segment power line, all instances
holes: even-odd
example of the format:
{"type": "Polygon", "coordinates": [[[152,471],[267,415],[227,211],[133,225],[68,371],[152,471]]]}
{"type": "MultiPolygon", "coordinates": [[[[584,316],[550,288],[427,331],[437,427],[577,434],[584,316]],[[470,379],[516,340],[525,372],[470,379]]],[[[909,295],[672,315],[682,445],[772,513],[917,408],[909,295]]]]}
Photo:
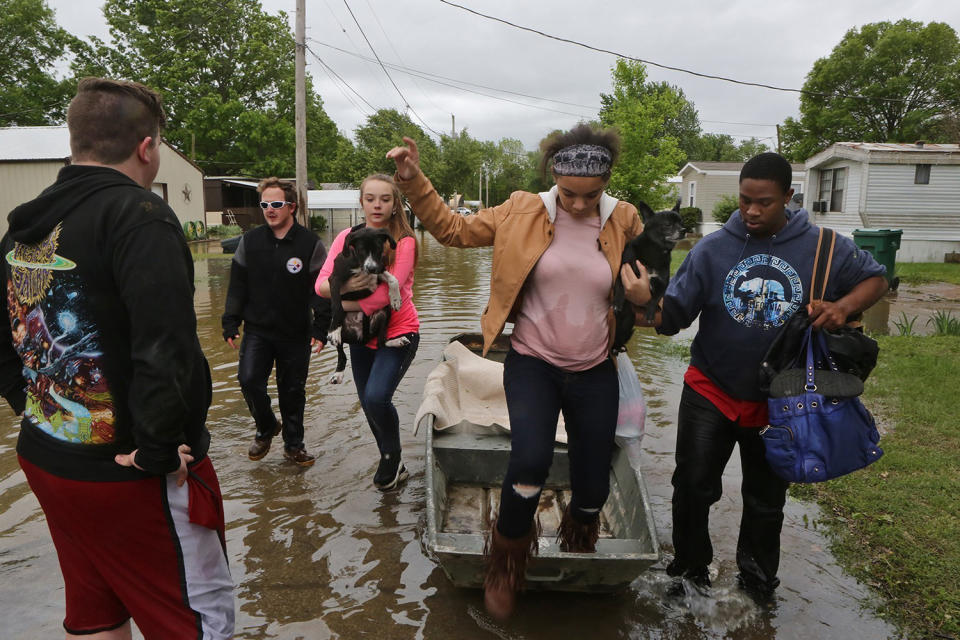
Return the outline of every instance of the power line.
{"type": "MultiPolygon", "coordinates": [[[[537,100],[589,109],[596,111],[597,107],[593,105],[586,105],[537,96],[466,81],[412,68],[394,64],[386,63],[388,67],[411,75],[419,74],[422,79],[431,80],[430,76],[434,78],[439,78],[461,84],[537,100]]],[[[330,44],[311,39],[315,43],[370,62],[374,62],[374,60],[356,53],[348,51],[330,44]]]]}
{"type": "Polygon", "coordinates": [[[439,2],[461,9],[469,13],[519,29],[540,35],[547,38],[574,45],[594,51],[608,54],[664,69],[688,74],[704,78],[779,91],[826,97],[849,98],[863,100],[875,100],[883,102],[904,103],[908,100],[894,98],[873,98],[865,96],[846,94],[835,94],[798,89],[740,80],[732,78],[699,72],[683,68],[659,63],[598,47],[563,37],[552,35],[530,27],[519,25],[510,21],[483,13],[448,0],[439,0],[439,2]]]}
{"type": "MultiPolygon", "coordinates": [[[[380,30],[387,42],[401,64],[406,64],[399,52],[394,45],[388,34],[384,28],[376,12],[370,2],[370,0],[365,0],[365,1],[377,24],[380,30]]],[[[421,85],[414,79],[414,83],[425,98],[439,111],[444,111],[444,109],[435,103],[423,89],[421,85]]]]}
{"type": "Polygon", "coordinates": [[[405,107],[409,109],[425,127],[439,137],[442,135],[427,124],[420,116],[405,97],[381,60],[370,42],[349,5],[346,0],[343,1],[361,34],[367,43],[371,51],[392,84],[403,101],[405,107]]]}
{"type": "Polygon", "coordinates": [[[307,45],[305,45],[307,51],[308,51],[320,62],[322,66],[336,77],[374,112],[378,110],[338,74],[322,59],[307,45]]]}
{"type": "MultiPolygon", "coordinates": [[[[533,105],[493,95],[470,89],[445,82],[420,74],[425,72],[420,72],[393,64],[385,63],[389,67],[415,77],[459,90],[514,104],[561,114],[574,116],[582,119],[590,117],[579,113],[575,113],[548,108],[537,105],[533,105]]],[[[372,62],[373,60],[364,56],[360,56],[331,45],[313,40],[313,42],[329,47],[350,55],[356,55],[360,58],[372,62]]],[[[553,101],[548,99],[534,96],[526,96],[526,94],[519,94],[536,99],[547,101],[553,101]]],[[[515,93],[507,91],[493,88],[491,90],[498,91],[502,91],[506,93],[515,93]]],[[[472,83],[463,83],[478,86],[472,83]]],[[[452,82],[458,82],[456,79],[452,82]]]]}

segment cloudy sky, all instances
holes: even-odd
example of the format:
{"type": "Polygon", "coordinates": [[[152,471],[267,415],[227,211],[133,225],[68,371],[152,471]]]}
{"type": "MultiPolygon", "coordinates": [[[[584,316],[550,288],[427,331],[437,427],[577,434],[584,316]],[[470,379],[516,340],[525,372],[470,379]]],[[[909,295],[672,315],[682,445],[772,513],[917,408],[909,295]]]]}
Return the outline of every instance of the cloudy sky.
{"type": "MultiPolygon", "coordinates": [[[[314,78],[328,113],[347,136],[376,108],[412,108],[411,118],[421,118],[432,130],[450,133],[452,113],[458,130],[466,128],[472,137],[488,140],[517,137],[531,150],[546,133],[596,116],[600,93],[611,91],[610,70],[616,58],[493,21],[436,0],[307,0],[308,71],[314,78]],[[374,57],[371,47],[385,64],[403,99],[374,57]]],[[[872,22],[908,18],[925,22],[941,20],[960,32],[960,0],[779,0],[691,0],[684,3],[650,0],[450,0],[465,7],[549,34],[660,64],[733,79],[798,89],[816,59],[827,56],[848,29],[872,22]]],[[[743,137],[756,136],[775,146],[776,124],[798,113],[798,93],[749,87],[649,66],[649,78],[679,86],[698,108],[703,130],[743,137]]],[[[48,0],[62,26],[78,35],[108,36],[98,0],[48,0]]],[[[293,29],[295,0],[262,0],[267,13],[287,12],[293,29]]]]}

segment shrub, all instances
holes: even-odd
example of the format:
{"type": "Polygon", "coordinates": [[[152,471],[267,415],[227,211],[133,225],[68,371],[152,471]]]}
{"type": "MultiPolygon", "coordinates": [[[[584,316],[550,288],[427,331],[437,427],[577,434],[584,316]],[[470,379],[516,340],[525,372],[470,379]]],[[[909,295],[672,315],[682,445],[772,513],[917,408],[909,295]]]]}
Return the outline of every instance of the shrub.
{"type": "Polygon", "coordinates": [[[242,233],[241,227],[237,225],[221,225],[208,226],[207,231],[207,236],[211,238],[224,238],[236,236],[242,233]]]}
{"type": "Polygon", "coordinates": [[[702,220],[702,210],[698,207],[682,207],[679,211],[684,227],[688,232],[693,231],[702,220]]]}
{"type": "Polygon", "coordinates": [[[713,208],[712,213],[714,220],[722,224],[726,223],[734,211],[738,209],[739,205],[739,200],[737,196],[729,195],[723,195],[716,203],[713,208]]]}
{"type": "Polygon", "coordinates": [[[321,215],[316,216],[310,216],[310,227],[313,231],[320,232],[326,232],[328,224],[325,216],[321,215]]]}

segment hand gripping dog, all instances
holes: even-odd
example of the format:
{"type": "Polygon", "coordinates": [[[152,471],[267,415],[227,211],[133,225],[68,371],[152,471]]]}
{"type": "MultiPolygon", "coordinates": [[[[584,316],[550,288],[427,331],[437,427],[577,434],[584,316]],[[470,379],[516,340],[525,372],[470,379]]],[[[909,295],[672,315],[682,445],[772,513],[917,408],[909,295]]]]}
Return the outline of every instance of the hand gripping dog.
{"type": "Polygon", "coordinates": [[[336,371],[330,378],[331,384],[340,384],[346,364],[346,356],[343,344],[366,344],[376,336],[379,348],[404,346],[408,338],[402,337],[387,341],[386,334],[392,310],[398,310],[402,304],[398,281],[385,267],[384,256],[386,243],[395,250],[397,244],[387,230],[363,227],[352,231],[346,236],[342,251],[335,259],[329,280],[332,316],[327,340],[337,348],[338,358],[336,371]],[[375,274],[378,282],[387,282],[391,303],[368,316],[361,311],[344,312],[342,301],[361,299],[371,294],[374,290],[360,290],[341,294],[341,288],[351,277],[362,273],[375,274]]]}
{"type": "MultiPolygon", "coordinates": [[[[683,223],[679,213],[679,199],[673,210],[654,213],[650,207],[641,202],[638,208],[644,223],[644,230],[626,245],[622,257],[621,264],[628,263],[638,276],[635,260],[639,260],[647,269],[649,274],[651,298],[645,307],[645,317],[648,322],[653,322],[660,300],[666,291],[670,273],[671,252],[674,246],[685,234],[683,223]]],[[[632,334],[635,321],[635,312],[632,305],[626,299],[623,285],[618,275],[614,288],[614,307],[616,326],[613,348],[614,354],[623,351],[632,334]]]]}

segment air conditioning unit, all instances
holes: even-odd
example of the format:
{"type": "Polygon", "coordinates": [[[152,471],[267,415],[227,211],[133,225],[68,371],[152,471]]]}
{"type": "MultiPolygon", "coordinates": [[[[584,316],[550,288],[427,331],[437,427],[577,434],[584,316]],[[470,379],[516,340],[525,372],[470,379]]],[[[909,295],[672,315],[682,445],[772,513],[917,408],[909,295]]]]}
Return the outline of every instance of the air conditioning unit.
{"type": "Polygon", "coordinates": [[[824,213],[828,212],[830,210],[828,206],[828,201],[824,200],[818,202],[820,202],[820,211],[824,213]]]}
{"type": "Polygon", "coordinates": [[[822,201],[813,201],[812,206],[812,211],[816,213],[817,212],[821,212],[822,210],[822,201]]]}

